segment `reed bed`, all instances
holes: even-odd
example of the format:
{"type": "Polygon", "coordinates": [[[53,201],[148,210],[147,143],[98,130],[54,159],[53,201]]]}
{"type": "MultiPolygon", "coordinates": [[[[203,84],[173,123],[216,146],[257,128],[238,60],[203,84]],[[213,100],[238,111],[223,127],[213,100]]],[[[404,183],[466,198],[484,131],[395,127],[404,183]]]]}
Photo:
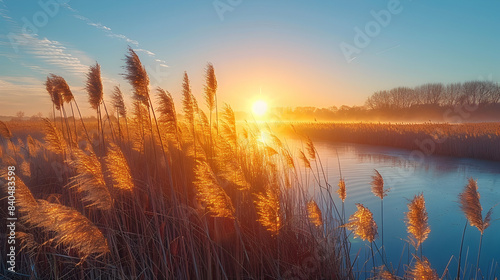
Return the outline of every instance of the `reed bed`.
{"type": "Polygon", "coordinates": [[[309,123],[292,123],[295,131],[290,130],[290,123],[285,122],[276,124],[275,130],[282,131],[295,136],[297,132],[317,140],[353,143],[392,147],[410,150],[415,150],[421,152],[416,156],[440,155],[491,160],[500,160],[500,151],[497,144],[500,140],[500,123],[464,123],[460,124],[438,123],[326,123],[315,122],[309,123]]]}
{"type": "MultiPolygon", "coordinates": [[[[106,107],[107,97],[101,81],[99,63],[90,67],[86,83],[89,102],[96,114],[93,120],[67,116],[63,106],[78,107],[64,78],[50,74],[45,85],[53,104],[54,117],[31,125],[44,127],[44,133],[35,138],[22,131],[10,131],[14,123],[0,123],[0,150],[2,171],[8,166],[16,166],[19,247],[17,274],[8,273],[4,263],[0,264],[0,277],[27,277],[33,279],[360,279],[364,278],[385,279],[438,279],[437,273],[425,257],[421,245],[430,233],[423,194],[418,195],[408,204],[407,221],[409,241],[416,249],[401,276],[387,261],[382,247],[377,246],[379,228],[370,209],[356,202],[357,210],[346,222],[344,203],[350,203],[345,178],[340,175],[337,191],[328,181],[320,158],[310,138],[304,138],[305,150],[293,151],[267,125],[256,123],[237,123],[232,109],[226,103],[219,113],[215,69],[212,64],[207,64],[204,93],[208,115],[201,109],[191,88],[188,73],[183,73],[181,105],[177,111],[171,93],[161,88],[150,91],[149,78],[137,54],[130,48],[125,57],[125,78],[132,86],[132,108],[126,108],[122,91],[118,86],[111,90],[110,107],[106,107]],[[365,262],[359,253],[351,252],[350,235],[369,242],[370,255],[365,262]],[[309,181],[300,175],[305,169],[311,177],[316,191],[311,195],[309,181]],[[339,195],[343,205],[340,211],[332,196],[339,195]],[[371,258],[372,268],[366,267],[371,258]]],[[[428,127],[408,128],[407,134],[392,126],[330,124],[296,128],[317,137],[335,131],[334,137],[352,137],[355,142],[370,128],[374,143],[398,134],[409,138],[410,132],[425,136],[431,135],[428,127]]],[[[471,179],[459,198],[467,220],[483,233],[491,221],[492,209],[483,220],[475,181],[471,179]]],[[[381,200],[381,212],[384,198],[389,195],[382,174],[375,170],[371,191],[381,200]]],[[[450,128],[448,135],[452,138],[462,134],[450,128]]],[[[9,189],[5,183],[1,189],[2,199],[9,189]]],[[[6,242],[6,231],[2,228],[0,242],[6,242]]],[[[453,278],[445,270],[442,277],[453,278]]],[[[484,137],[485,133],[478,132],[477,137],[484,137]]],[[[1,173],[2,181],[8,175],[1,173]]],[[[4,206],[0,213],[6,215],[4,206]]]]}

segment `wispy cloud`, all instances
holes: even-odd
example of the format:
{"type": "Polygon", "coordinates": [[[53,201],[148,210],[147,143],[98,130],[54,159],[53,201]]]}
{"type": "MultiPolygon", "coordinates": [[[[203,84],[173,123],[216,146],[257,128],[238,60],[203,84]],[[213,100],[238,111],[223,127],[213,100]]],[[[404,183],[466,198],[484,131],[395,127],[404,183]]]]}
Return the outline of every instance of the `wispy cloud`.
{"type": "Polygon", "coordinates": [[[148,50],[142,49],[134,49],[135,52],[141,52],[145,53],[150,56],[152,57],[156,56],[154,55],[156,54],[148,50]]]}
{"type": "Polygon", "coordinates": [[[131,39],[124,35],[115,33],[108,27],[98,22],[95,22],[86,17],[79,14],[77,13],[79,12],[72,8],[68,5],[65,5],[66,9],[67,8],[74,13],[75,13],[73,16],[78,19],[83,21],[87,24],[103,31],[107,34],[105,35],[112,38],[117,38],[126,41],[126,42],[137,46],[139,43],[138,41],[131,39]]]}

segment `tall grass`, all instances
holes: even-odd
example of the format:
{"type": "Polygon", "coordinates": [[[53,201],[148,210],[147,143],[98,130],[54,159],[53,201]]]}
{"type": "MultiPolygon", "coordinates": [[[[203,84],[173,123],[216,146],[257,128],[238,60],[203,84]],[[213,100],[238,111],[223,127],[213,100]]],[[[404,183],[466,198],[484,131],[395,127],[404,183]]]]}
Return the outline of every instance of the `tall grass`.
{"type": "MultiPolygon", "coordinates": [[[[259,141],[263,130],[257,125],[248,123],[239,128],[230,105],[223,106],[220,120],[215,96],[216,82],[212,67],[207,68],[208,111],[216,110],[215,126],[199,106],[191,90],[189,78],[185,73],[182,101],[184,116],[179,119],[172,95],[163,89],[157,88],[158,105],[154,106],[149,93],[149,78],[137,55],[130,48],[126,56],[125,78],[131,83],[133,91],[132,114],[127,114],[123,94],[119,88],[112,89],[112,103],[117,119],[102,112],[106,91],[100,80],[99,64],[90,67],[87,82],[90,106],[96,110],[98,130],[92,138],[100,140],[92,144],[86,134],[68,132],[70,128],[78,128],[62,117],[52,120],[45,119],[43,143],[32,138],[12,140],[12,134],[6,124],[0,122],[0,134],[11,143],[2,147],[2,169],[9,164],[18,167],[19,235],[21,242],[17,272],[34,278],[57,279],[278,279],[307,274],[309,278],[352,278],[347,243],[338,227],[342,219],[333,212],[324,213],[307,193],[299,179],[297,167],[293,154],[277,137],[270,142],[259,141]],[[104,127],[104,117],[111,125],[104,127]],[[314,269],[304,266],[312,262],[314,269]],[[127,128],[122,130],[123,120],[127,128]]],[[[55,109],[63,109],[63,93],[54,84],[62,79],[49,76],[46,84],[55,109]]],[[[332,210],[332,200],[320,204],[332,210]]]]}

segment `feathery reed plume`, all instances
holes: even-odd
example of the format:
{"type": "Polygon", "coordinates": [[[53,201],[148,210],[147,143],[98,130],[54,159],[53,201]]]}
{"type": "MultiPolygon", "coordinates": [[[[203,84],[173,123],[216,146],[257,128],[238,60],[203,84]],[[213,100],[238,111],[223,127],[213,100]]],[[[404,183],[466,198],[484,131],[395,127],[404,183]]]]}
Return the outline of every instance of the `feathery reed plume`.
{"type": "Polygon", "coordinates": [[[281,227],[280,208],[280,203],[277,186],[271,187],[268,186],[265,194],[256,194],[256,201],[257,213],[259,218],[258,220],[261,224],[264,227],[273,235],[277,235],[281,227]]]}
{"type": "Polygon", "coordinates": [[[384,182],[383,178],[380,173],[376,170],[374,170],[376,175],[372,176],[373,181],[371,182],[373,194],[381,199],[382,199],[386,196],[390,189],[385,189],[384,191],[384,182]]]}
{"type": "Polygon", "coordinates": [[[62,105],[63,105],[64,99],[61,92],[57,89],[59,88],[58,83],[58,79],[60,82],[59,76],[52,74],[50,74],[47,78],[45,83],[46,89],[50,96],[53,104],[57,110],[60,110],[62,105]]]}
{"type": "Polygon", "coordinates": [[[76,149],[72,152],[75,159],[68,162],[76,171],[77,175],[73,176],[71,179],[72,188],[76,188],[78,192],[83,194],[83,200],[90,203],[90,206],[95,206],[100,209],[107,210],[111,208],[113,201],[110,193],[105,183],[101,165],[96,155],[91,151],[89,151],[89,155],[78,149],[76,149]]]}
{"type": "Polygon", "coordinates": [[[311,167],[310,161],[307,158],[303,151],[299,151],[299,157],[302,161],[304,164],[306,168],[310,169],[311,167]]]}
{"type": "Polygon", "coordinates": [[[116,110],[119,115],[119,116],[124,117],[126,118],[127,112],[126,107],[124,101],[123,94],[119,87],[117,86],[115,86],[113,91],[112,100],[112,105],[116,110]]]}
{"type": "Polygon", "coordinates": [[[225,217],[233,219],[235,211],[231,200],[222,187],[218,184],[217,180],[210,167],[205,161],[197,161],[194,184],[197,190],[197,199],[206,206],[207,209],[212,212],[214,217],[225,217]]]}
{"type": "Polygon", "coordinates": [[[183,107],[184,113],[186,118],[190,124],[194,125],[194,106],[193,99],[194,99],[192,95],[191,90],[189,78],[187,72],[184,72],[183,83],[182,87],[183,99],[183,107]]]}
{"type": "Polygon", "coordinates": [[[233,147],[236,147],[237,143],[237,139],[236,124],[234,111],[232,109],[228,104],[224,104],[222,115],[223,128],[222,129],[223,136],[230,142],[233,147]]]}
{"type": "MultiPolygon", "coordinates": [[[[21,179],[16,174],[15,178],[16,186],[15,190],[16,204],[19,208],[19,212],[21,215],[21,219],[24,219],[39,206],[36,200],[33,196],[30,190],[21,179]]],[[[0,171],[0,177],[4,178],[8,178],[8,174],[7,169],[0,171]]],[[[3,186],[5,193],[9,193],[9,189],[8,184],[3,184],[3,186]]]]}
{"type": "Polygon", "coordinates": [[[159,105],[158,109],[160,113],[159,121],[169,124],[174,133],[177,129],[177,118],[174,101],[171,95],[168,91],[163,90],[163,89],[159,87],[157,88],[159,105]]]}
{"type": "Polygon", "coordinates": [[[308,152],[309,158],[311,158],[313,160],[317,159],[316,158],[316,152],[315,147],[312,141],[309,137],[307,137],[306,146],[306,148],[308,152]]]}
{"type": "Polygon", "coordinates": [[[206,68],[206,72],[205,77],[206,83],[204,88],[205,94],[205,98],[209,112],[210,139],[212,142],[212,128],[211,130],[212,124],[212,114],[214,109],[216,109],[216,128],[218,134],[218,122],[217,101],[217,97],[216,93],[217,89],[217,82],[213,65],[212,63],[208,63],[206,68]]]}
{"type": "Polygon", "coordinates": [[[35,256],[36,252],[41,245],[38,242],[37,243],[33,234],[20,231],[19,231],[17,232],[16,233],[16,238],[21,241],[20,242],[20,251],[24,251],[28,253],[31,257],[35,256]]]}
{"type": "Polygon", "coordinates": [[[482,214],[483,209],[480,203],[480,195],[478,189],[477,182],[473,179],[469,177],[469,182],[465,187],[463,192],[459,194],[460,208],[464,213],[471,226],[476,226],[482,235],[487,227],[489,227],[493,208],[490,209],[487,213],[483,221],[482,214]]]}
{"type": "Polygon", "coordinates": [[[101,77],[101,73],[100,66],[97,62],[95,65],[89,67],[89,72],[87,73],[86,90],[88,94],[90,104],[93,109],[97,110],[102,101],[103,97],[103,87],[101,77]]]}
{"type": "Polygon", "coordinates": [[[24,162],[20,165],[20,169],[23,176],[27,177],[31,177],[31,170],[30,163],[26,161],[22,161],[24,162]]]}
{"type": "Polygon", "coordinates": [[[32,135],[28,135],[26,142],[27,143],[26,145],[28,153],[28,154],[30,157],[34,157],[37,153],[39,149],[35,141],[31,136],[32,135]]]}
{"type": "Polygon", "coordinates": [[[64,206],[60,204],[50,203],[44,200],[38,200],[39,207],[29,215],[27,222],[37,227],[41,227],[46,231],[55,233],[54,240],[57,246],[65,246],[66,248],[76,250],[83,259],[92,254],[97,254],[101,255],[109,252],[107,242],[102,233],[94,224],[79,212],[72,208],[64,206]]]}
{"type": "Polygon", "coordinates": [[[376,269],[378,269],[377,278],[375,279],[388,280],[396,280],[397,278],[390,272],[385,269],[385,266],[381,266],[376,269]]]}
{"type": "Polygon", "coordinates": [[[217,82],[215,74],[213,65],[212,63],[208,63],[206,68],[206,72],[205,77],[206,83],[204,88],[205,94],[205,99],[209,110],[211,113],[214,109],[216,105],[216,100],[217,82]]]}
{"type": "Polygon", "coordinates": [[[342,177],[339,181],[338,185],[339,189],[337,191],[338,194],[340,199],[343,201],[341,202],[345,202],[346,196],[346,188],[345,181],[342,177]]]}
{"type": "Polygon", "coordinates": [[[354,231],[354,238],[360,238],[363,240],[368,240],[369,242],[373,242],[377,236],[377,231],[378,227],[373,218],[371,211],[362,204],[356,202],[357,210],[354,214],[350,216],[348,224],[342,225],[349,230],[354,231]]]}
{"type": "Polygon", "coordinates": [[[54,86],[54,91],[58,93],[60,97],[62,97],[61,103],[64,102],[68,103],[72,101],[74,98],[69,86],[63,77],[57,75],[51,74],[50,74],[52,82],[53,88],[54,86]]]}
{"type": "Polygon", "coordinates": [[[47,149],[57,154],[61,154],[61,155],[65,153],[68,146],[62,134],[58,128],[48,119],[44,117],[45,127],[45,140],[47,144],[48,144],[47,149]]]}
{"type": "Polygon", "coordinates": [[[0,121],[0,136],[1,136],[5,138],[10,140],[12,138],[12,134],[10,130],[6,124],[4,122],[0,121]]]}
{"type": "Polygon", "coordinates": [[[321,226],[323,224],[322,213],[317,204],[314,200],[311,200],[307,205],[308,215],[310,222],[314,224],[317,227],[321,226]]]}
{"type": "Polygon", "coordinates": [[[290,168],[295,168],[295,164],[293,158],[288,150],[285,149],[281,149],[281,153],[287,164],[290,168]]]}
{"type": "Polygon", "coordinates": [[[425,200],[423,194],[419,194],[414,196],[413,200],[407,205],[409,210],[406,214],[407,232],[411,235],[410,239],[417,250],[421,244],[426,240],[431,230],[428,223],[428,215],[425,206],[425,200]]]}
{"type": "Polygon", "coordinates": [[[273,142],[275,146],[280,148],[282,149],[284,148],[282,142],[277,136],[273,134],[269,134],[269,135],[273,142]]]}
{"type": "Polygon", "coordinates": [[[127,73],[124,74],[125,78],[132,86],[134,90],[134,99],[139,101],[145,106],[149,109],[149,78],[145,69],[140,60],[138,56],[131,47],[128,47],[128,55],[126,55],[126,64],[125,68],[127,73]]]}
{"type": "Polygon", "coordinates": [[[463,192],[459,194],[460,206],[471,226],[477,227],[481,234],[480,239],[476,267],[476,280],[479,269],[479,264],[482,242],[483,236],[485,229],[489,227],[494,206],[488,211],[483,221],[482,212],[483,209],[480,203],[480,195],[478,189],[477,182],[473,178],[469,178],[469,182],[465,187],[463,192]]]}
{"type": "Polygon", "coordinates": [[[435,270],[431,268],[430,262],[429,262],[427,258],[424,257],[421,259],[415,256],[416,260],[414,267],[410,270],[409,274],[412,279],[418,279],[435,280],[439,279],[439,278],[435,270]]]}
{"type": "Polygon", "coordinates": [[[111,177],[114,187],[122,190],[131,191],[134,186],[129,166],[121,150],[116,144],[110,143],[110,146],[108,150],[108,153],[105,158],[106,166],[109,172],[109,176],[111,177]]]}

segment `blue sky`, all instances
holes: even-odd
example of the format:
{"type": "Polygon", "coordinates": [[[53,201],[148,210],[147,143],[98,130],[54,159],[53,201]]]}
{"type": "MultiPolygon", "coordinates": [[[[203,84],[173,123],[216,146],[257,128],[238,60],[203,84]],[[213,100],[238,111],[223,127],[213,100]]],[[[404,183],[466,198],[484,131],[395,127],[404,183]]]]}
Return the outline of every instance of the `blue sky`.
{"type": "Polygon", "coordinates": [[[479,79],[500,80],[500,39],[498,35],[500,2],[494,1],[337,1],[267,0],[173,1],[112,1],[44,0],[40,1],[0,0],[0,115],[13,115],[18,111],[24,111],[28,116],[41,111],[46,117],[51,110],[50,100],[42,84],[49,73],[61,75],[68,81],[80,105],[87,113],[91,113],[83,87],[88,66],[96,62],[101,64],[105,89],[105,101],[114,85],[119,85],[130,96],[130,88],[122,77],[125,53],[129,45],[138,52],[150,75],[152,87],[160,86],[170,92],[179,105],[183,71],[187,71],[192,81],[193,92],[202,102],[203,74],[207,61],[214,64],[219,84],[219,100],[229,103],[236,110],[247,110],[256,99],[265,99],[273,106],[311,106],[324,107],[345,105],[362,105],[367,96],[375,91],[400,86],[412,86],[429,82],[460,82],[479,79]],[[342,51],[341,44],[356,48],[356,52],[348,56],[342,51]],[[355,36],[369,38],[369,43],[356,44],[355,36]],[[390,16],[377,21],[373,13],[390,16]],[[26,24],[33,24],[35,30],[23,31],[26,24]],[[40,3],[47,3],[49,9],[45,9],[40,3]]]}

